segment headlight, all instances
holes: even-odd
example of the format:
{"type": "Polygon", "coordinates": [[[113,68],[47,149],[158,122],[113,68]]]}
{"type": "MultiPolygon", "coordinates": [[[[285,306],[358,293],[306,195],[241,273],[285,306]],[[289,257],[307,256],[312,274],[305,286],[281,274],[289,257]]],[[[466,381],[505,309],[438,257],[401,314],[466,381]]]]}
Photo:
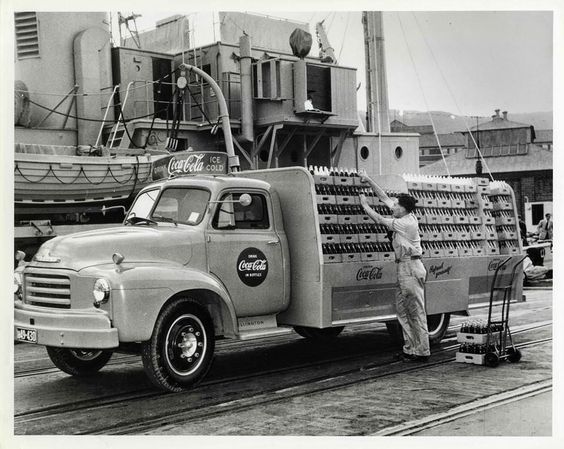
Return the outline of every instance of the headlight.
{"type": "Polygon", "coordinates": [[[14,287],[13,285],[14,294],[21,296],[22,280],[22,278],[21,273],[17,272],[15,272],[14,275],[14,287]]]}
{"type": "Polygon", "coordinates": [[[101,278],[96,280],[93,289],[94,303],[93,303],[95,307],[99,307],[101,304],[106,303],[109,299],[111,289],[109,283],[106,279],[101,278]]]}

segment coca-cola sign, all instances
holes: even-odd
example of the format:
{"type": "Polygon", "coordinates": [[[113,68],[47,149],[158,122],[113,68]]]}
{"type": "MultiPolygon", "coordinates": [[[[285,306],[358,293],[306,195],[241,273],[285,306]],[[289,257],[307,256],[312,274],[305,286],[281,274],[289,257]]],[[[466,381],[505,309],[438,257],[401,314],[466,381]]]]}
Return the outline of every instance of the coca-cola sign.
{"type": "Polygon", "coordinates": [[[156,160],[153,164],[153,178],[154,180],[173,175],[204,174],[226,174],[228,170],[227,157],[227,153],[217,152],[208,152],[204,151],[200,152],[195,151],[189,147],[189,149],[162,159],[156,160]]]}
{"type": "Polygon", "coordinates": [[[238,275],[242,282],[248,286],[255,287],[261,284],[265,280],[268,273],[268,262],[263,252],[256,248],[250,247],[242,251],[238,258],[236,267],[238,275]]]}
{"type": "Polygon", "coordinates": [[[382,278],[382,268],[377,266],[362,266],[358,271],[356,277],[356,281],[376,280],[382,278]]]}

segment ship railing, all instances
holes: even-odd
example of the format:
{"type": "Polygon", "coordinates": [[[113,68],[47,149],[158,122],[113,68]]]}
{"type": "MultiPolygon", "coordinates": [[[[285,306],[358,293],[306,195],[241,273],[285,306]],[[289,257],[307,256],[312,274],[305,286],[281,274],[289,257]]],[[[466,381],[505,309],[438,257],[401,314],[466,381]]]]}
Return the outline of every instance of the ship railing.
{"type": "MultiPolygon", "coordinates": [[[[108,114],[110,110],[111,104],[119,88],[119,84],[114,87],[111,95],[109,99],[106,107],[101,109],[105,109],[103,120],[96,140],[95,146],[96,148],[99,144],[102,136],[103,129],[106,123],[108,114]]],[[[104,90],[108,88],[105,88],[101,90],[104,90]]]]}
{"type": "MultiPolygon", "coordinates": [[[[206,123],[208,119],[212,122],[216,121],[219,114],[218,101],[208,83],[198,76],[199,79],[190,78],[184,96],[184,106],[182,110],[182,120],[185,121],[206,123]]],[[[158,112],[157,118],[166,119],[167,112],[172,120],[172,111],[167,111],[169,104],[174,98],[172,92],[169,98],[158,96],[153,92],[155,81],[136,80],[134,84],[144,83],[144,91],[142,97],[133,100],[135,115],[149,116],[158,112]]],[[[227,101],[230,117],[234,119],[240,119],[240,74],[233,72],[222,72],[221,86],[227,101]]],[[[170,86],[173,93],[176,83],[170,82],[160,82],[161,86],[170,86]]],[[[139,89],[135,89],[135,97],[139,89]]]]}
{"type": "MultiPolygon", "coordinates": [[[[114,128],[113,133],[109,147],[113,148],[114,143],[119,127],[120,123],[123,119],[123,110],[125,109],[127,102],[129,96],[130,88],[134,85],[135,81],[132,81],[127,85],[125,97],[123,101],[124,102],[120,104],[120,111],[119,116],[114,128]]],[[[118,150],[121,146],[121,143],[124,139],[120,139],[120,144],[119,142],[118,150]]],[[[126,125],[124,123],[124,129],[126,125]]]]}

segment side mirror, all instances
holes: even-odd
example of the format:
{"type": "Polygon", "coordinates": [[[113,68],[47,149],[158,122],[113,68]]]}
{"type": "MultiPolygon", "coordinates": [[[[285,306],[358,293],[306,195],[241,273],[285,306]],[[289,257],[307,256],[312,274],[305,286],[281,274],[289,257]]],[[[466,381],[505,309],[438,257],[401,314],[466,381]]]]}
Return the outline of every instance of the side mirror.
{"type": "Polygon", "coordinates": [[[244,207],[245,207],[249,206],[252,202],[252,198],[249,194],[245,193],[239,197],[239,204],[244,207]]]}
{"type": "Polygon", "coordinates": [[[101,213],[105,216],[107,211],[109,210],[118,209],[122,209],[123,211],[124,217],[127,212],[125,207],[120,205],[107,207],[104,204],[101,209],[101,213]]]}

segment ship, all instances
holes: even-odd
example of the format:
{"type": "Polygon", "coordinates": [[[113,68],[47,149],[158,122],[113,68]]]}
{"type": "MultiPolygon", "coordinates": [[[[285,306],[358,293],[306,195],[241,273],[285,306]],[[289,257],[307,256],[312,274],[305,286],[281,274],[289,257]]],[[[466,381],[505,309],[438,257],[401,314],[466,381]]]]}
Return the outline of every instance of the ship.
{"type": "MultiPolygon", "coordinates": [[[[127,208],[140,188],[166,174],[159,170],[173,153],[195,151],[225,151],[226,136],[231,134],[241,170],[296,166],[349,167],[366,171],[368,175],[418,173],[418,133],[391,133],[386,119],[388,106],[381,12],[363,12],[367,73],[367,129],[361,124],[357,107],[357,68],[339,65],[321,22],[314,27],[319,53],[315,54],[310,24],[249,13],[220,12],[220,39],[208,45],[192,46],[190,40],[193,25],[186,16],[176,15],[158,22],[155,29],[114,39],[107,13],[39,12],[15,12],[16,53],[14,185],[16,239],[45,238],[118,222],[124,217],[114,210],[104,214],[113,204],[127,208]],[[220,88],[226,103],[230,129],[225,131],[218,97],[205,78],[185,68],[193,66],[211,76],[220,88]]],[[[120,29],[136,19],[136,14],[126,17],[119,15],[120,29]]]]}

